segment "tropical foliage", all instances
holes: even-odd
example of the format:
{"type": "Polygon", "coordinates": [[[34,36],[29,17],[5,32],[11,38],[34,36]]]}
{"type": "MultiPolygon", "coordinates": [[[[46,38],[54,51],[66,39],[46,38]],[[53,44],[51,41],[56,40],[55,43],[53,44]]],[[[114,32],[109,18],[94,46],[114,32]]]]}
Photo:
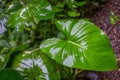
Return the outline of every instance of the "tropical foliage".
{"type": "MultiPolygon", "coordinates": [[[[80,17],[82,12],[76,11],[80,8],[84,8],[82,7],[85,6],[91,1],[87,0],[80,1],[70,0],[60,0],[58,3],[58,0],[53,1],[53,0],[6,0],[2,2],[1,1],[0,12],[0,66],[0,80],[8,80],[8,78],[10,78],[9,80],[22,80],[75,80],[76,74],[75,72],[74,74],[73,68],[75,68],[83,70],[106,71],[114,70],[117,69],[117,65],[115,57],[111,47],[109,39],[107,37],[103,31],[102,31],[95,25],[87,19],[75,19],[80,17]]],[[[85,13],[84,11],[83,14],[85,13]]]]}

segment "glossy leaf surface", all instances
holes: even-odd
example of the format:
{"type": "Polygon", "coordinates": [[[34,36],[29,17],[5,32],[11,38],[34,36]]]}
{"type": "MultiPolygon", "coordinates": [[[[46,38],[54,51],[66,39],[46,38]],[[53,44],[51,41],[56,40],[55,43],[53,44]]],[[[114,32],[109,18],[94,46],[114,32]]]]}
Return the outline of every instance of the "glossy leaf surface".
{"type": "Polygon", "coordinates": [[[18,55],[13,62],[13,63],[12,67],[20,72],[24,79],[25,80],[60,80],[60,77],[57,65],[56,64],[56,63],[47,56],[45,55],[47,54],[41,53],[41,50],[34,50],[32,51],[27,51],[18,55]]]}
{"type": "Polygon", "coordinates": [[[35,21],[36,19],[40,20],[44,20],[52,18],[54,15],[51,5],[46,1],[48,0],[33,0],[31,1],[22,8],[20,10],[12,12],[10,15],[9,19],[8,20],[8,26],[13,27],[15,27],[23,29],[24,25],[28,24],[26,23],[30,21],[35,21]]]}
{"type": "Polygon", "coordinates": [[[10,69],[2,69],[4,70],[0,70],[0,80],[23,80],[21,76],[16,70],[10,69]]]}
{"type": "Polygon", "coordinates": [[[40,48],[49,56],[53,59],[61,64],[62,64],[69,67],[78,68],[85,70],[91,70],[102,71],[106,71],[113,70],[117,68],[117,66],[114,54],[111,47],[109,40],[105,34],[98,28],[92,23],[88,21],[84,20],[61,20],[56,22],[56,25],[60,32],[62,32],[65,37],[64,39],[56,38],[48,39],[41,44],[40,48]]]}

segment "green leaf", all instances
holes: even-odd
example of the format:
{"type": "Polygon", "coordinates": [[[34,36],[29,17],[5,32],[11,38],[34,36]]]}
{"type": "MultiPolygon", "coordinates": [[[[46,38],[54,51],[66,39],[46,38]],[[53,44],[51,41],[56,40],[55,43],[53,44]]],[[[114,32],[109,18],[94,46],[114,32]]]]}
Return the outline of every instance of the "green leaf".
{"type": "Polygon", "coordinates": [[[80,6],[83,6],[87,3],[84,1],[80,1],[78,2],[74,0],[65,0],[67,5],[68,5],[68,7],[72,9],[72,8],[76,8],[80,6]]]}
{"type": "Polygon", "coordinates": [[[78,7],[79,6],[83,6],[87,3],[85,2],[74,2],[73,4],[78,7]]]}
{"type": "Polygon", "coordinates": [[[71,17],[75,17],[81,15],[75,11],[68,11],[68,15],[71,17]]]}
{"type": "Polygon", "coordinates": [[[37,50],[30,51],[26,51],[17,55],[13,62],[12,68],[13,68],[19,71],[23,77],[24,79],[25,80],[60,80],[60,77],[57,65],[53,60],[49,58],[46,54],[42,53],[40,49],[35,49],[37,50]]]}
{"type": "Polygon", "coordinates": [[[9,47],[9,45],[8,41],[4,40],[0,40],[0,46],[5,47],[9,47]]]}
{"type": "Polygon", "coordinates": [[[105,34],[97,27],[92,23],[86,20],[58,20],[57,22],[56,20],[56,25],[60,32],[61,31],[65,37],[64,39],[55,38],[49,39],[48,39],[41,44],[40,47],[43,51],[44,52],[50,57],[59,63],[69,67],[78,68],[85,70],[105,71],[114,70],[117,68],[117,65],[115,57],[110,44],[109,40],[105,34]]]}
{"type": "Polygon", "coordinates": [[[8,13],[8,14],[12,12],[16,11],[20,9],[24,6],[23,3],[24,2],[19,2],[21,1],[17,2],[13,2],[13,4],[9,5],[7,11],[6,9],[6,13],[8,13]]]}
{"type": "Polygon", "coordinates": [[[115,13],[111,11],[109,18],[110,20],[110,24],[116,24],[118,21],[119,20],[118,16],[114,14],[115,13]]]}
{"type": "Polygon", "coordinates": [[[24,27],[27,23],[28,22],[33,21],[33,23],[36,19],[40,20],[44,20],[52,18],[54,15],[54,13],[51,6],[47,1],[48,0],[35,0],[31,1],[22,8],[20,10],[13,12],[12,11],[8,20],[8,26],[13,27],[13,28],[16,27],[18,31],[19,30],[22,31],[24,27]]]}
{"type": "Polygon", "coordinates": [[[0,71],[3,67],[3,66],[5,59],[5,55],[1,54],[0,55],[0,71]]]}
{"type": "Polygon", "coordinates": [[[68,7],[72,9],[73,7],[73,2],[74,4],[75,0],[65,0],[66,3],[68,7]]]}
{"type": "Polygon", "coordinates": [[[4,69],[0,71],[0,80],[23,80],[21,76],[16,70],[10,69],[4,69]]]}

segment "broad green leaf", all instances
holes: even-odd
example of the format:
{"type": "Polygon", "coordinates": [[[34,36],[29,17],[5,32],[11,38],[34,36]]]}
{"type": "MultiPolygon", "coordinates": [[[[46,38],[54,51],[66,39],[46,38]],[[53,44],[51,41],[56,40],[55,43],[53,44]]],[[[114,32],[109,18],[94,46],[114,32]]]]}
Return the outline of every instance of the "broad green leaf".
{"type": "Polygon", "coordinates": [[[2,69],[4,70],[0,70],[0,80],[23,80],[21,76],[16,70],[10,69],[2,69]]]}
{"type": "Polygon", "coordinates": [[[65,37],[64,39],[56,38],[48,39],[41,44],[40,47],[43,51],[44,52],[53,59],[59,63],[69,67],[78,68],[85,70],[105,71],[114,70],[117,68],[117,65],[115,57],[110,44],[109,40],[105,34],[97,27],[92,23],[88,21],[84,20],[58,20],[57,22],[56,20],[56,25],[60,32],[61,31],[65,37]]]}
{"type": "Polygon", "coordinates": [[[16,27],[18,31],[19,30],[22,31],[24,27],[28,22],[33,21],[34,22],[38,20],[44,20],[52,18],[54,15],[54,13],[51,6],[47,1],[48,0],[33,0],[31,1],[22,8],[20,10],[13,12],[12,11],[8,20],[8,26],[12,27],[16,27]]]}
{"type": "Polygon", "coordinates": [[[60,76],[59,73],[58,68],[55,62],[51,59],[45,54],[40,51],[42,50],[37,49],[36,50],[30,51],[26,51],[16,56],[16,57],[13,62],[12,68],[13,68],[19,71],[23,77],[24,79],[25,80],[60,80],[60,76]]]}

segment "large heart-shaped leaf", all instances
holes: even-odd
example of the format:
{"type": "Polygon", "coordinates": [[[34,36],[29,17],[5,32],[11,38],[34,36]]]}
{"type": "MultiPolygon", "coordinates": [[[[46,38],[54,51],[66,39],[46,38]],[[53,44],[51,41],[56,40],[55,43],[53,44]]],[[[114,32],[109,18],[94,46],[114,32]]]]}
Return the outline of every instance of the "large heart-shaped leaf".
{"type": "Polygon", "coordinates": [[[23,77],[24,79],[25,80],[60,80],[60,77],[57,65],[54,61],[47,56],[46,55],[46,54],[41,53],[41,50],[37,49],[36,50],[30,51],[25,51],[25,52],[18,55],[16,57],[13,62],[12,68],[13,68],[19,71],[23,77]]]}
{"type": "Polygon", "coordinates": [[[4,70],[0,70],[0,80],[23,80],[21,76],[16,70],[10,69],[2,69],[4,70]]]}
{"type": "Polygon", "coordinates": [[[97,27],[92,23],[88,21],[84,20],[59,20],[61,21],[57,21],[56,24],[57,27],[62,33],[65,37],[66,38],[62,39],[56,38],[48,39],[41,44],[40,48],[53,59],[58,62],[64,65],[69,67],[78,68],[86,70],[90,70],[103,71],[113,70],[117,68],[117,66],[114,54],[111,47],[109,40],[105,34],[97,27]]]}
{"type": "Polygon", "coordinates": [[[31,21],[30,20],[34,22],[35,22],[36,19],[43,20],[49,19],[53,17],[54,15],[54,13],[51,6],[47,1],[48,0],[33,0],[31,1],[26,5],[24,7],[17,11],[15,11],[11,13],[9,18],[8,21],[8,26],[13,27],[17,27],[17,29],[21,28],[21,31],[23,29],[24,25],[29,24],[27,22],[31,21]]]}

